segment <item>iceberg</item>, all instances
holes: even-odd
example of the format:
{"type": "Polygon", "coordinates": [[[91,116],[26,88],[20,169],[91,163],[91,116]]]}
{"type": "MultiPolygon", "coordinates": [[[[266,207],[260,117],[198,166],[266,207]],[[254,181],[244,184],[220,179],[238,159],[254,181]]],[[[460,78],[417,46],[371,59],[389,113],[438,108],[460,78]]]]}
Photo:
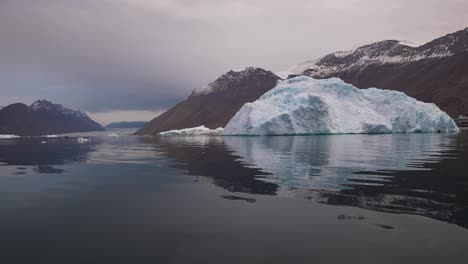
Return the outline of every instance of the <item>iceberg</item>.
{"type": "Polygon", "coordinates": [[[164,136],[192,136],[209,135],[214,136],[219,135],[223,132],[223,128],[219,127],[220,128],[212,129],[208,128],[203,125],[197,127],[181,129],[179,130],[172,130],[164,132],[160,132],[159,135],[164,136]]]}
{"type": "Polygon", "coordinates": [[[92,142],[91,141],[91,139],[89,138],[79,137],[78,139],[77,137],[77,142],[81,144],[86,143],[92,142]]]}
{"type": "Polygon", "coordinates": [[[227,135],[294,135],[317,134],[344,134],[367,133],[373,134],[386,133],[413,133],[458,132],[459,130],[453,119],[434,104],[421,102],[400,92],[375,88],[360,89],[337,78],[324,79],[320,80],[304,76],[301,76],[279,82],[275,88],[266,93],[254,102],[245,104],[227,124],[222,134],[227,135]]]}

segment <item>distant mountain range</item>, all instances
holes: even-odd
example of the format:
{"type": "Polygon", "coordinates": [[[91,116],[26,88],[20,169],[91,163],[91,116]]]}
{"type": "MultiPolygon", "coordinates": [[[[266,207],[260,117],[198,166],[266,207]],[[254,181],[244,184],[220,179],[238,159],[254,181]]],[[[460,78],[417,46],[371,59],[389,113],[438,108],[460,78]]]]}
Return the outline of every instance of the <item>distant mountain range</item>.
{"type": "Polygon", "coordinates": [[[295,66],[287,71],[276,74],[259,68],[248,68],[242,71],[230,71],[204,87],[194,90],[188,98],[154,119],[141,129],[136,134],[155,134],[163,131],[193,127],[204,125],[209,128],[224,127],[234,115],[245,103],[254,101],[276,85],[277,80],[289,78],[299,75],[305,75],[319,79],[324,78],[337,77],[360,88],[376,87],[401,91],[421,101],[434,103],[453,117],[468,113],[468,27],[466,29],[447,35],[417,47],[398,40],[387,40],[365,45],[349,51],[332,53],[315,60],[306,61],[295,66]]]}
{"type": "Polygon", "coordinates": [[[13,134],[21,136],[36,136],[75,132],[104,131],[103,127],[94,121],[86,114],[78,110],[74,110],[66,108],[59,104],[54,104],[45,100],[39,100],[28,106],[21,103],[17,103],[6,106],[0,110],[0,134],[13,134]]]}
{"type": "Polygon", "coordinates": [[[145,121],[136,121],[134,122],[115,122],[111,123],[104,128],[109,129],[127,128],[140,128],[144,127],[147,122],[145,121]]]}

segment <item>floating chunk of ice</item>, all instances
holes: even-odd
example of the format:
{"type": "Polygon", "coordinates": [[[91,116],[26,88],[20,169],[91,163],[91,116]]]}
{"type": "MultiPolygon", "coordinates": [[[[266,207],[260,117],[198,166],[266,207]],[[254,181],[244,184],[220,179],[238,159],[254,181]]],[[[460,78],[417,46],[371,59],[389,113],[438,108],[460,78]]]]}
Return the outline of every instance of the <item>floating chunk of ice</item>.
{"type": "Polygon", "coordinates": [[[91,140],[92,139],[88,138],[79,137],[78,139],[77,137],[77,142],[80,143],[87,143],[91,141],[91,140]]]}
{"type": "Polygon", "coordinates": [[[15,135],[4,134],[0,134],[0,139],[6,139],[19,138],[19,136],[15,135]]]}
{"type": "Polygon", "coordinates": [[[304,76],[300,76],[280,82],[275,88],[266,93],[255,102],[245,104],[226,126],[222,135],[281,135],[322,134],[369,133],[454,132],[459,131],[453,119],[434,104],[421,102],[400,92],[374,88],[360,89],[337,78],[319,80],[304,76]]]}
{"type": "Polygon", "coordinates": [[[202,125],[202,126],[177,130],[172,130],[164,132],[160,132],[159,135],[164,136],[189,136],[210,135],[220,135],[223,130],[223,128],[210,129],[202,125]]]}

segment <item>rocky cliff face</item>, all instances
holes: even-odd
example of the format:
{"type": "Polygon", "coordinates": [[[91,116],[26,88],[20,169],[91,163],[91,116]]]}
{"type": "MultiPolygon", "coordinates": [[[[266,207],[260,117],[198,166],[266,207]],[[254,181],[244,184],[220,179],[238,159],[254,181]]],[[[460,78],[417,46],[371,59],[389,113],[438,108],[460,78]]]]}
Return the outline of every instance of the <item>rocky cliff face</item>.
{"type": "Polygon", "coordinates": [[[28,107],[27,105],[20,103],[13,104],[5,107],[0,110],[0,134],[13,134],[23,136],[34,136],[55,134],[76,132],[99,131],[104,130],[101,126],[84,113],[80,111],[66,108],[59,104],[54,104],[45,100],[38,100],[28,107]]]}
{"type": "Polygon", "coordinates": [[[434,103],[454,117],[468,112],[468,28],[463,30],[447,35],[420,46],[415,47],[404,42],[393,40],[382,41],[363,46],[354,50],[333,53],[316,60],[303,62],[289,70],[290,76],[305,75],[315,78],[323,78],[338,77],[360,88],[376,87],[401,91],[419,100],[434,103]]]}
{"type": "Polygon", "coordinates": [[[137,134],[154,134],[165,131],[195,127],[203,125],[212,129],[225,126],[229,121],[245,103],[254,101],[275,86],[280,77],[269,71],[258,68],[246,68],[245,70],[239,71],[230,71],[223,75],[213,82],[201,88],[194,90],[188,98],[146,124],[137,134]]]}

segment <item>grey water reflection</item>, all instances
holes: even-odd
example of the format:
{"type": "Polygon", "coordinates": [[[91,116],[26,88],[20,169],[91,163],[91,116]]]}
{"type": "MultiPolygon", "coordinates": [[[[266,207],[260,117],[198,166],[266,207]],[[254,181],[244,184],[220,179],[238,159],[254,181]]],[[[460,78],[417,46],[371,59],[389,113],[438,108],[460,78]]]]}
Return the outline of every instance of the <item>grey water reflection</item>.
{"type": "MultiPolygon", "coordinates": [[[[40,139],[42,138],[20,138],[22,139],[0,140],[0,166],[7,166],[14,170],[10,174],[17,175],[21,175],[33,172],[43,174],[59,174],[65,171],[62,167],[73,162],[84,162],[88,159],[87,154],[92,151],[95,144],[77,144],[76,139],[66,138],[40,139]],[[32,168],[32,171],[27,169],[32,168]]],[[[6,167],[0,171],[5,174],[6,167]]]]}
{"type": "Polygon", "coordinates": [[[353,135],[319,136],[271,137],[227,137],[223,138],[224,143],[239,156],[241,161],[248,166],[258,168],[270,175],[263,180],[277,184],[286,189],[294,188],[299,189],[317,189],[331,191],[337,191],[350,188],[349,185],[359,181],[361,185],[382,185],[390,181],[390,176],[383,174],[366,173],[361,175],[355,172],[368,172],[386,170],[419,170],[424,169],[420,164],[437,162],[447,158],[443,153],[452,150],[455,146],[456,136],[450,136],[438,134],[397,134],[395,135],[353,135]]]}
{"type": "MultiPolygon", "coordinates": [[[[166,172],[175,173],[177,177],[196,176],[195,181],[204,181],[235,193],[289,196],[325,204],[361,207],[369,210],[422,215],[468,227],[468,133],[464,132],[457,134],[417,134],[272,137],[163,137],[147,138],[130,136],[108,137],[94,137],[89,144],[78,144],[76,138],[44,139],[25,138],[0,141],[0,176],[14,176],[44,174],[55,175],[70,172],[83,182],[102,175],[109,169],[113,173],[108,177],[127,177],[130,182],[134,176],[149,175],[161,181],[166,181],[175,176],[166,172]]],[[[230,194],[220,197],[224,199],[254,203],[252,199],[236,194],[230,194]]]]}
{"type": "Polygon", "coordinates": [[[360,135],[327,136],[307,137],[223,137],[225,144],[239,156],[239,160],[248,167],[257,168],[266,173],[261,180],[279,185],[278,194],[300,197],[317,202],[328,204],[354,206],[374,210],[396,213],[406,213],[422,215],[468,227],[468,164],[467,133],[447,135],[440,134],[360,135]]]}
{"type": "Polygon", "coordinates": [[[260,169],[251,167],[246,165],[238,159],[226,145],[221,137],[199,136],[201,137],[161,137],[153,139],[146,139],[149,143],[153,144],[158,152],[162,152],[165,156],[175,159],[176,163],[175,167],[184,170],[185,174],[197,176],[203,176],[207,177],[216,185],[233,192],[239,192],[257,194],[264,194],[275,195],[279,185],[262,180],[267,174],[260,169]]]}

